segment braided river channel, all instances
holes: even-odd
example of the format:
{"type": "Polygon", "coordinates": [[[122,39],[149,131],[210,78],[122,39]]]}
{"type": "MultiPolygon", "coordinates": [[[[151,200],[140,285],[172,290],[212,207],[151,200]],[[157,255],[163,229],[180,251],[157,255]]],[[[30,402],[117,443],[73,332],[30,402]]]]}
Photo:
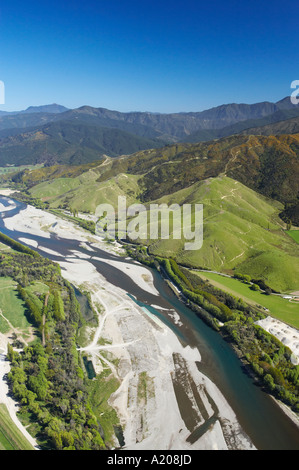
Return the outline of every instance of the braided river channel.
{"type": "Polygon", "coordinates": [[[89,261],[108,282],[123,289],[139,303],[156,315],[174,332],[182,343],[198,348],[202,359],[198,366],[199,370],[213,381],[222,393],[235,413],[240,424],[251,440],[256,448],[260,450],[299,450],[299,428],[272,398],[261,389],[247,372],[229,344],[224,340],[220,334],[210,328],[183,303],[178,299],[158,272],[149,268],[153,276],[155,288],[159,291],[159,296],[155,296],[139,287],[126,273],[126,265],[137,263],[132,260],[95,248],[93,253],[82,247],[79,241],[61,238],[51,234],[50,238],[36,236],[29,232],[19,231],[17,226],[12,230],[8,230],[5,226],[5,219],[14,216],[26,208],[25,204],[6,197],[0,197],[0,206],[4,206],[6,210],[0,214],[0,231],[15,240],[27,238],[50,250],[48,254],[35,248],[39,253],[55,262],[62,260],[53,254],[49,254],[51,250],[65,257],[71,255],[74,250],[90,257],[89,261]],[[109,264],[109,260],[123,263],[123,270],[109,264]],[[180,316],[180,322],[175,321],[174,311],[180,316]],[[106,261],[94,259],[99,257],[106,261]],[[12,201],[14,205],[10,211],[12,201]]]}

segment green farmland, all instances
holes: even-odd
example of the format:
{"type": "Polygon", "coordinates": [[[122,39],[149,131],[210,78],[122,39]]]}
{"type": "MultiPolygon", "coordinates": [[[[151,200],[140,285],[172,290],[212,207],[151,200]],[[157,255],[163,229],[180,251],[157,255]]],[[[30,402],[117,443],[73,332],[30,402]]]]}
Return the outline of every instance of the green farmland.
{"type": "Polygon", "coordinates": [[[211,284],[218,288],[226,291],[238,298],[242,298],[246,302],[252,305],[260,305],[270,310],[269,314],[274,317],[296,328],[299,328],[299,302],[292,302],[275,295],[266,295],[260,292],[254,291],[250,289],[250,285],[244,283],[236,279],[223,276],[215,273],[192,271],[202,278],[209,280],[211,284]]]}
{"type": "Polygon", "coordinates": [[[298,244],[299,242],[299,230],[291,230],[287,232],[298,244]]]}
{"type": "Polygon", "coordinates": [[[12,329],[12,328],[20,330],[28,333],[28,329],[31,325],[27,320],[25,314],[25,309],[23,301],[19,297],[16,287],[16,283],[10,278],[6,277],[0,277],[0,332],[6,333],[12,329]]]}
{"type": "Polygon", "coordinates": [[[0,450],[33,450],[33,447],[31,445],[19,430],[10,417],[6,407],[4,404],[0,404],[0,450]]]}

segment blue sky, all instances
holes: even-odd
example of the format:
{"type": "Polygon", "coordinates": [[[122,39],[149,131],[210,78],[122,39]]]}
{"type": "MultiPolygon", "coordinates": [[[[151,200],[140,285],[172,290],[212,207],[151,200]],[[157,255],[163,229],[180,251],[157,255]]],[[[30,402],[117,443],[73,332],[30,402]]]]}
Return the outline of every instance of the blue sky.
{"type": "Polygon", "coordinates": [[[252,103],[265,100],[276,101],[291,94],[290,83],[299,79],[298,42],[298,25],[299,7],[297,1],[281,0],[198,1],[189,0],[167,1],[161,0],[85,1],[28,1],[10,0],[0,4],[0,78],[5,84],[5,104],[0,106],[2,110],[20,110],[32,105],[58,103],[71,108],[87,105],[125,111],[179,112],[184,111],[198,111],[226,103],[235,102],[252,103]]]}

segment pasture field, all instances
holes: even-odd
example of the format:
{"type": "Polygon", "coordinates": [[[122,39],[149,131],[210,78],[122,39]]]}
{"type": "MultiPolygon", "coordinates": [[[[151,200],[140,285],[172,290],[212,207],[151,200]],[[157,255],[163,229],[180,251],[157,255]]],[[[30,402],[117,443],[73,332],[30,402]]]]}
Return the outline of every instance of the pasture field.
{"type": "Polygon", "coordinates": [[[299,242],[299,230],[290,230],[286,232],[289,234],[298,244],[299,242]]]}
{"type": "Polygon", "coordinates": [[[149,244],[149,252],[154,255],[172,257],[180,264],[196,268],[207,269],[220,272],[231,272],[235,270],[240,273],[247,274],[256,279],[262,279],[275,290],[281,292],[291,292],[299,289],[299,247],[295,242],[283,229],[277,213],[283,209],[278,203],[267,199],[238,182],[226,177],[202,181],[160,199],[155,202],[170,204],[203,203],[203,244],[201,250],[184,250],[183,244],[185,240],[148,240],[145,244],[149,244]]]}
{"type": "Polygon", "coordinates": [[[33,294],[45,294],[49,292],[49,286],[45,284],[40,281],[36,281],[27,286],[26,289],[27,291],[32,293],[33,294]]]}
{"type": "Polygon", "coordinates": [[[19,298],[18,292],[16,288],[16,284],[11,278],[5,277],[0,277],[0,320],[1,318],[0,327],[0,332],[5,333],[11,328],[10,325],[12,325],[14,329],[25,330],[31,326],[27,320],[25,314],[25,309],[24,302],[19,298]]]}
{"type": "Polygon", "coordinates": [[[33,450],[33,448],[17,427],[10,417],[7,409],[4,404],[0,404],[0,450],[33,450]]]}
{"type": "Polygon", "coordinates": [[[276,295],[266,295],[260,292],[250,290],[250,285],[244,283],[236,279],[228,277],[222,276],[220,274],[194,271],[192,272],[198,275],[203,279],[209,280],[211,284],[220,289],[224,290],[238,298],[242,298],[246,302],[252,305],[260,305],[268,309],[270,315],[298,329],[299,329],[299,302],[291,302],[288,300],[276,295]]]}
{"type": "Polygon", "coordinates": [[[97,182],[99,174],[93,171],[89,171],[75,178],[59,178],[49,181],[43,182],[31,188],[30,193],[34,198],[38,198],[49,203],[51,208],[57,208],[64,205],[66,202],[69,207],[88,212],[94,212],[99,204],[108,203],[117,208],[118,196],[126,196],[129,204],[137,202],[137,196],[140,191],[138,184],[139,176],[122,174],[103,182],[97,182]]]}

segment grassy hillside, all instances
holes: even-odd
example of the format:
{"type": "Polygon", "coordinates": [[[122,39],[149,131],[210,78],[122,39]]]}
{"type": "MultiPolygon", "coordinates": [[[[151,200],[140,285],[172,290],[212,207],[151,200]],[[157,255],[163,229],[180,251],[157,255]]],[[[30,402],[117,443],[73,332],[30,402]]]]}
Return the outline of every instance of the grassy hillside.
{"type": "Polygon", "coordinates": [[[202,203],[204,208],[203,247],[197,251],[187,251],[182,248],[186,240],[146,240],[151,254],[175,258],[178,263],[215,270],[222,272],[233,272],[233,270],[265,280],[273,289],[281,291],[293,290],[298,288],[299,270],[299,247],[282,229],[282,223],[278,216],[281,207],[279,203],[268,200],[240,183],[227,177],[219,177],[201,182],[183,190],[161,198],[154,202],[167,204],[202,203]]]}
{"type": "Polygon", "coordinates": [[[287,232],[298,244],[299,242],[299,230],[291,230],[287,232]]]}
{"type": "Polygon", "coordinates": [[[289,204],[296,203],[299,190],[299,134],[292,135],[270,136],[232,136],[216,141],[193,144],[177,144],[158,149],[147,150],[136,153],[126,158],[121,158],[111,161],[99,179],[103,180],[121,173],[138,174],[142,176],[142,183],[144,187],[143,200],[148,201],[178,191],[206,178],[214,177],[224,174],[267,196],[289,204]]]}
{"type": "Polygon", "coordinates": [[[97,180],[99,176],[96,171],[90,170],[74,178],[58,178],[51,181],[41,183],[31,188],[30,193],[34,198],[38,198],[49,203],[51,208],[71,208],[87,212],[94,212],[96,208],[99,204],[106,203],[117,205],[118,196],[126,196],[129,204],[136,202],[140,189],[138,183],[139,177],[134,175],[120,174],[106,181],[98,182],[97,180]]]}
{"type": "Polygon", "coordinates": [[[22,434],[16,425],[12,420],[6,407],[4,404],[0,404],[0,450],[34,450],[32,446],[22,434]]]}

